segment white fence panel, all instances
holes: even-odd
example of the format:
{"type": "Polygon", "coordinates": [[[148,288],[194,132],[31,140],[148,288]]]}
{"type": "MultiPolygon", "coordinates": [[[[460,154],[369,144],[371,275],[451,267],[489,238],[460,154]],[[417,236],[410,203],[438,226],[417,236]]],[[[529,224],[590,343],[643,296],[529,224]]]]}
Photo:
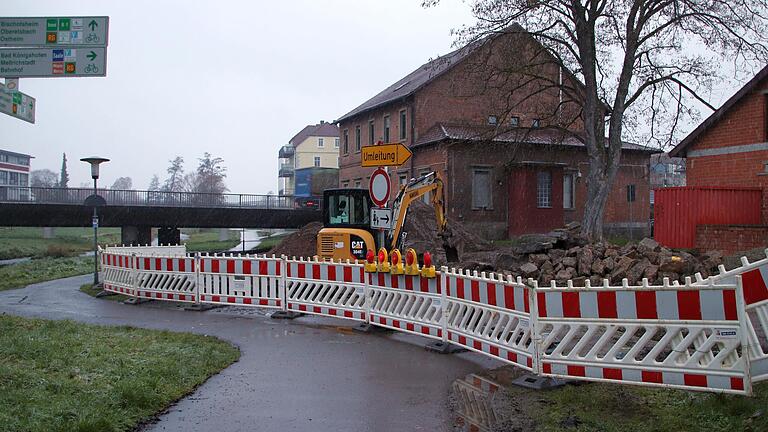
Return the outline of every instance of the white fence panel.
{"type": "Polygon", "coordinates": [[[216,304],[230,304],[276,308],[282,308],[283,304],[282,286],[280,282],[281,272],[280,258],[261,256],[211,256],[207,255],[200,257],[200,267],[198,273],[198,279],[200,302],[216,304]]]}
{"type": "Polygon", "coordinates": [[[415,275],[395,275],[388,273],[369,273],[370,307],[370,323],[381,326],[440,340],[443,339],[443,314],[441,284],[439,278],[426,278],[415,275]]]}
{"type": "Polygon", "coordinates": [[[365,275],[363,265],[349,262],[344,263],[332,262],[308,261],[292,259],[287,259],[286,267],[287,310],[296,312],[338,317],[359,321],[367,321],[366,304],[365,275]]]}

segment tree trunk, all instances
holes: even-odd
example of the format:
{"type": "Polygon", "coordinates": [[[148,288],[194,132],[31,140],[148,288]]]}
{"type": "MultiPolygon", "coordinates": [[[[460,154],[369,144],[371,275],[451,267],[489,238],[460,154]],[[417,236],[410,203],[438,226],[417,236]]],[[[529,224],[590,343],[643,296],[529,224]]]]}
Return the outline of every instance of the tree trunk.
{"type": "MultiPolygon", "coordinates": [[[[604,158],[602,154],[598,151],[589,151],[590,167],[587,177],[587,199],[585,205],[582,223],[581,233],[591,241],[595,242],[603,240],[604,217],[604,213],[609,194],[615,178],[619,164],[620,155],[604,158]]],[[[610,149],[605,149],[606,156],[612,153],[610,149]]]]}

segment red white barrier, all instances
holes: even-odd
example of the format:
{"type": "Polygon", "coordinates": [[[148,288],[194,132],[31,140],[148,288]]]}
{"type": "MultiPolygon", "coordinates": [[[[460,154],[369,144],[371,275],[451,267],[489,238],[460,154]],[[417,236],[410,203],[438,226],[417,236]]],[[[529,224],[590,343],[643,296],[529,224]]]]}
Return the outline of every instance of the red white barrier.
{"type": "Polygon", "coordinates": [[[569,282],[566,286],[539,287],[536,281],[443,268],[435,278],[378,272],[366,273],[362,264],[246,255],[242,256],[155,256],[152,251],[132,248],[106,249],[100,255],[106,290],[143,298],[175,301],[269,307],[289,311],[349,319],[411,333],[457,345],[545,376],[744,394],[751,394],[752,382],[768,378],[768,350],[763,345],[768,324],[768,259],[755,263],[744,262],[741,268],[705,279],[697,275],[695,283],[650,285],[645,280],[641,286],[593,286],[575,287],[569,282]]]}
{"type": "Polygon", "coordinates": [[[350,262],[342,263],[313,261],[293,258],[284,260],[287,274],[285,278],[287,310],[295,312],[337,317],[366,322],[368,318],[366,310],[365,272],[362,265],[350,262]]]}

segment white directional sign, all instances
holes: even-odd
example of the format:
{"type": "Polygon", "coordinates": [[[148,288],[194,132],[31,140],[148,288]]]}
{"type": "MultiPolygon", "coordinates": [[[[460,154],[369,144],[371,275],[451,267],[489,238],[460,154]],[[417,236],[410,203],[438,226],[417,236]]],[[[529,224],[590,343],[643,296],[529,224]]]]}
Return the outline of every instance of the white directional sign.
{"type": "Polygon", "coordinates": [[[0,50],[0,77],[16,77],[20,78],[37,77],[72,77],[95,76],[106,76],[106,48],[98,47],[86,48],[18,48],[0,50]]]}
{"type": "Polygon", "coordinates": [[[98,46],[103,47],[107,46],[109,17],[0,17],[0,47],[67,46],[98,46]]]}
{"type": "Polygon", "coordinates": [[[31,123],[35,123],[35,107],[36,99],[18,91],[14,92],[7,91],[6,87],[2,84],[0,84],[0,112],[20,119],[31,123]]]}
{"type": "Polygon", "coordinates": [[[374,229],[390,229],[392,225],[392,210],[389,208],[371,208],[371,220],[370,227],[374,229]]]}

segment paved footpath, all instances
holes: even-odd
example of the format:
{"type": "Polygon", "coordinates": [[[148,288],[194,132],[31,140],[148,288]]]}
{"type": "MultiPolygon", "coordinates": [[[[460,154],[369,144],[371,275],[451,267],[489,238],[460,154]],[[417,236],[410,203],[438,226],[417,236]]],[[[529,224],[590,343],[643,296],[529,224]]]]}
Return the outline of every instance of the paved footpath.
{"type": "MultiPolygon", "coordinates": [[[[91,323],[184,331],[217,336],[239,346],[242,353],[240,360],[203,384],[194,393],[175,404],[154,423],[144,427],[145,431],[451,431],[451,417],[447,407],[448,390],[453,380],[500,363],[477,354],[439,355],[423,350],[426,339],[415,336],[393,333],[381,335],[359,334],[351,330],[352,322],[330,318],[304,317],[292,321],[272,320],[260,312],[225,308],[204,312],[183,311],[168,303],[151,302],[136,306],[91,297],[78,291],[79,286],[89,282],[92,276],[81,276],[32,285],[27,288],[0,292],[0,313],[55,319],[69,319],[91,323]]],[[[182,368],[191,368],[195,365],[178,365],[182,368]]]]}

